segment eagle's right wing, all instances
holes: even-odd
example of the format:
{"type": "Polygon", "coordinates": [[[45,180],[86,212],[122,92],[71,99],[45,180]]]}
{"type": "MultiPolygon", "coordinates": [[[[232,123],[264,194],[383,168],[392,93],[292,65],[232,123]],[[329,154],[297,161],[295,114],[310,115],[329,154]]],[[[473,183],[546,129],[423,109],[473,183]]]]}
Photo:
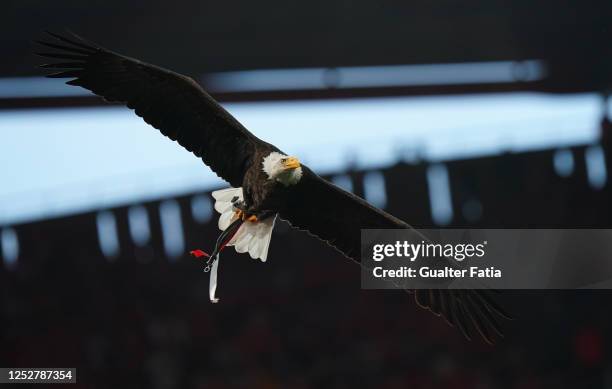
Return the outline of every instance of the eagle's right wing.
{"type": "Polygon", "coordinates": [[[72,78],[67,83],[85,88],[109,101],[124,103],[148,123],[202,159],[215,173],[235,187],[241,186],[243,177],[256,147],[269,145],[257,138],[245,128],[200,87],[193,79],[174,72],[115,53],[74,35],[70,37],[49,33],[57,41],[53,42],[37,42],[55,51],[36,54],[61,61],[40,66],[44,68],[64,70],[46,76],[53,78],[72,78]]]}

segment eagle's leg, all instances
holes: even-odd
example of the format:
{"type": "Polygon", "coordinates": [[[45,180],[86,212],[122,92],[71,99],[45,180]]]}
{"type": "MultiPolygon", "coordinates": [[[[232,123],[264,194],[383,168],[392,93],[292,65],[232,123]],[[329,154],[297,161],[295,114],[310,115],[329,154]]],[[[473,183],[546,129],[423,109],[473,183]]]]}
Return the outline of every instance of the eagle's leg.
{"type": "Polygon", "coordinates": [[[238,196],[235,196],[232,200],[232,205],[237,217],[240,219],[244,220],[246,219],[247,209],[248,207],[244,201],[240,200],[238,196]]]}
{"type": "Polygon", "coordinates": [[[256,222],[261,219],[259,219],[256,212],[252,210],[242,201],[238,201],[233,204],[236,216],[238,219],[242,219],[243,221],[256,222]]]}
{"type": "Polygon", "coordinates": [[[262,221],[275,214],[275,212],[267,210],[262,211],[258,210],[254,207],[249,207],[245,202],[241,200],[237,196],[232,199],[232,204],[236,213],[237,217],[245,221],[254,222],[262,221]]]}

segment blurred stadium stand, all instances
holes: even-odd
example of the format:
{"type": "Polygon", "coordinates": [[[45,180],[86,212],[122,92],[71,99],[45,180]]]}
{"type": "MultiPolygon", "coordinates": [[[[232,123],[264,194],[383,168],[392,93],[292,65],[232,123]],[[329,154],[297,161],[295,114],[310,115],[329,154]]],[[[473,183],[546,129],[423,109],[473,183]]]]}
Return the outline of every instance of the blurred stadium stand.
{"type": "Polygon", "coordinates": [[[10,2],[3,5],[0,72],[0,161],[0,278],[2,367],[77,366],[79,387],[222,388],[228,387],[535,388],[611,388],[612,382],[609,293],[588,291],[543,292],[513,291],[499,296],[518,319],[507,324],[507,338],[493,348],[476,341],[467,342],[441,320],[417,309],[410,296],[394,291],[360,291],[359,268],[320,242],[279,222],[265,265],[227,250],[221,266],[220,305],[208,303],[208,276],[186,252],[195,248],[209,249],[218,232],[209,192],[221,185],[198,160],[163,138],[118,108],[99,108],[103,103],[93,96],[40,79],[28,40],[39,38],[42,30],[69,28],[111,49],[195,76],[256,133],[299,155],[328,178],[417,227],[609,228],[612,223],[610,172],[612,147],[607,96],[612,85],[611,2],[580,3],[479,1],[469,6],[455,2],[407,4],[314,1],[297,5],[276,1],[265,8],[253,2],[211,3],[188,1],[178,8],[161,1],[101,1],[79,6],[63,1],[10,2]],[[116,145],[116,167],[108,154],[115,141],[157,151],[149,157],[138,151],[131,162],[116,145]],[[110,135],[126,130],[126,138],[112,138],[99,153],[92,149],[110,135]],[[387,143],[375,148],[366,132],[376,133],[387,143]],[[96,166],[108,176],[78,173],[96,166]],[[57,134],[75,136],[69,143],[52,137],[57,134]],[[91,155],[91,160],[79,167],[79,155],[91,155]],[[133,179],[146,164],[155,168],[133,179]],[[334,128],[308,128],[327,121],[334,128]],[[290,127],[297,116],[304,127],[290,127]],[[283,136],[284,125],[297,130],[283,136]]]}

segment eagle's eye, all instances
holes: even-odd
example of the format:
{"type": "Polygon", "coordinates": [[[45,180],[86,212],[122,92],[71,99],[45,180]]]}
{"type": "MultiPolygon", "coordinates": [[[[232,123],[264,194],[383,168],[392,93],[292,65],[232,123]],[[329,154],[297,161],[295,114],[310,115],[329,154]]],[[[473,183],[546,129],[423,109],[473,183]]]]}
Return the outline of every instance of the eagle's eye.
{"type": "Polygon", "coordinates": [[[285,163],[287,160],[287,158],[282,158],[281,161],[281,163],[285,163]]]}

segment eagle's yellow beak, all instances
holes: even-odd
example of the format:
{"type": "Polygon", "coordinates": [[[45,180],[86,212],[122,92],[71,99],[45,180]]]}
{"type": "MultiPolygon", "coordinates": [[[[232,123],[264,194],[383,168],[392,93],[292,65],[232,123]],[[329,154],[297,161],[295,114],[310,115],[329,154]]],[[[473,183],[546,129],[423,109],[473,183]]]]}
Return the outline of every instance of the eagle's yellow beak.
{"type": "Polygon", "coordinates": [[[299,159],[294,157],[287,157],[283,162],[283,164],[284,168],[288,170],[291,169],[295,169],[300,167],[301,165],[299,159]]]}

